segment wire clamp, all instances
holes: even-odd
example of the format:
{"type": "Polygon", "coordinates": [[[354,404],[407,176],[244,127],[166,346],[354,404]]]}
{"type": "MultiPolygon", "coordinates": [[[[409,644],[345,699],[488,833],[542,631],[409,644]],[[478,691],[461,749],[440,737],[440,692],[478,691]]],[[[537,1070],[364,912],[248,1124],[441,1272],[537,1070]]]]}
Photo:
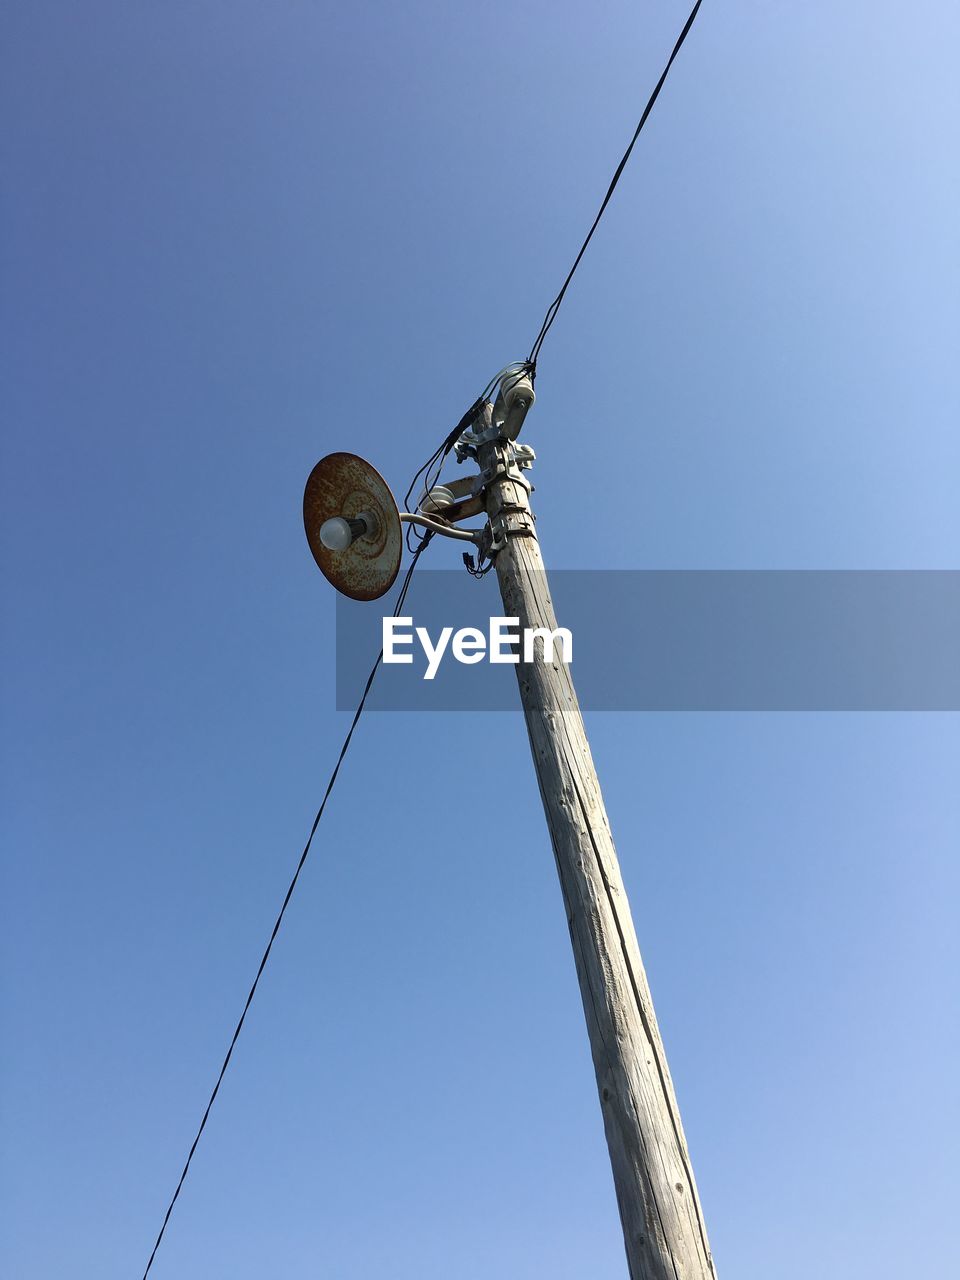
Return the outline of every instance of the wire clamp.
{"type": "Polygon", "coordinates": [[[521,485],[528,493],[533,491],[533,485],[522,472],[530,468],[535,457],[535,451],[529,446],[518,446],[508,441],[496,440],[493,451],[493,456],[481,470],[483,484],[487,486],[497,480],[506,479],[521,485]]]}
{"type": "Polygon", "coordinates": [[[528,508],[517,505],[510,505],[501,508],[491,519],[484,531],[484,537],[481,543],[481,550],[485,550],[487,555],[492,558],[506,546],[510,537],[527,536],[536,538],[534,517],[528,508]]]}

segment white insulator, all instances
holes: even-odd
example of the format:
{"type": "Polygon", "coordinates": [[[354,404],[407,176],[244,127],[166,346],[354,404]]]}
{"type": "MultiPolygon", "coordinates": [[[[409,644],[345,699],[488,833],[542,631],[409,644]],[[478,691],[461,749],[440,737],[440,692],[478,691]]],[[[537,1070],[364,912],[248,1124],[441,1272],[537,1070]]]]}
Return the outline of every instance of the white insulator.
{"type": "Polygon", "coordinates": [[[506,374],[501,383],[500,398],[502,402],[502,434],[509,440],[516,440],[526,415],[535,400],[535,394],[532,383],[528,375],[506,374]]]}
{"type": "Polygon", "coordinates": [[[501,387],[501,392],[506,413],[509,414],[515,402],[519,399],[523,400],[527,409],[535,402],[535,394],[533,386],[528,375],[506,374],[502,380],[501,387]]]}
{"type": "Polygon", "coordinates": [[[446,485],[436,485],[423,495],[419,503],[419,509],[427,513],[439,513],[445,508],[451,506],[455,500],[453,492],[446,485]]]}

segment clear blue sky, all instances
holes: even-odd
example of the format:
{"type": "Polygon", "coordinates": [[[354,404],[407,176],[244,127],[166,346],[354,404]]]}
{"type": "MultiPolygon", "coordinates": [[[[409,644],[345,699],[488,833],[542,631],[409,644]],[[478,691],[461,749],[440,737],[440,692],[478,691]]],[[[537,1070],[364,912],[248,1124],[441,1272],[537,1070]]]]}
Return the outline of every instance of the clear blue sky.
{"type": "MultiPolygon", "coordinates": [[[[138,1278],[347,721],[334,710],[333,598],[304,546],[301,485],[317,457],[341,447],[369,456],[398,488],[499,366],[526,353],[687,12],[682,3],[258,3],[32,2],[2,5],[4,745],[2,1270],[18,1280],[138,1278]]],[[[531,418],[542,546],[553,567],[958,568],[958,14],[949,4],[706,2],[544,350],[531,418]]],[[[326,1276],[339,1280],[620,1280],[626,1268],[569,943],[520,715],[379,715],[363,723],[154,1271],[157,1280],[326,1276]]],[[[589,724],[722,1277],[750,1280],[886,1280],[948,1274],[956,1250],[958,717],[945,715],[604,715],[589,724]]],[[[436,567],[460,558],[443,544],[430,550],[436,567]]]]}

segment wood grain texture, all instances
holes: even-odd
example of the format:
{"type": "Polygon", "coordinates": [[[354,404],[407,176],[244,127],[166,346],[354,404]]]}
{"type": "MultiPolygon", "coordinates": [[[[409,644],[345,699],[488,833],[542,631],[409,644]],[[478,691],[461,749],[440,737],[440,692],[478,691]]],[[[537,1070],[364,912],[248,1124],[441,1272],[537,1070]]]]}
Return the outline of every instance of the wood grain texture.
{"type": "MultiPolygon", "coordinates": [[[[545,664],[538,644],[536,663],[516,667],[528,734],[562,890],[591,1047],[622,1224],[631,1280],[715,1280],[715,1273],[682,1124],[603,801],[569,668],[561,663],[545,664]]],[[[505,615],[519,618],[521,627],[555,628],[557,624],[537,537],[514,533],[495,559],[505,615]]],[[[491,519],[504,511],[529,512],[528,493],[518,481],[502,476],[486,485],[486,506],[491,519]]],[[[486,444],[479,450],[482,467],[494,462],[496,445],[486,444]]]]}

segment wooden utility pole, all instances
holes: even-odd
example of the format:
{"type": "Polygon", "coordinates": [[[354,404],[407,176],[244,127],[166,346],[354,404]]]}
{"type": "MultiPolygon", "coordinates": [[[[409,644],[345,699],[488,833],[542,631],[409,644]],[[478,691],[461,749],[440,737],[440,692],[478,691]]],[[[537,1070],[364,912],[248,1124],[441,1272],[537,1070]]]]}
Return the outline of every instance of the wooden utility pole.
{"type": "MultiPolygon", "coordinates": [[[[516,666],[530,744],[560,880],[588,1030],[623,1231],[631,1280],[716,1280],[702,1213],[676,1100],[609,825],[569,667],[560,662],[546,663],[540,650],[535,663],[516,666]]],[[[520,627],[555,629],[557,625],[529,502],[529,485],[519,465],[515,446],[493,428],[490,406],[474,432],[495,554],[495,565],[506,616],[518,618],[520,627]]]]}

